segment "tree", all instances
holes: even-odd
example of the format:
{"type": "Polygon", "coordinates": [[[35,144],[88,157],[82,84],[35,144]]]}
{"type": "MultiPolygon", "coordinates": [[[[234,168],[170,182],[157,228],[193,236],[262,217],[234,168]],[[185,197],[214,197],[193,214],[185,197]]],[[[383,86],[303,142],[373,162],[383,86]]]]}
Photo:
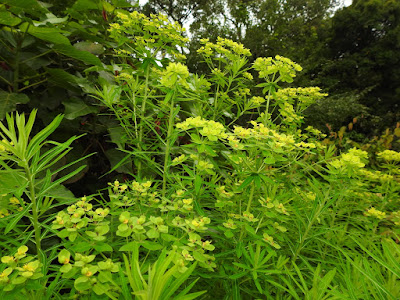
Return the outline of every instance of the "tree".
{"type": "MultiPolygon", "coordinates": [[[[379,132],[388,126],[393,126],[395,122],[399,120],[400,78],[400,2],[393,0],[355,0],[352,5],[337,11],[333,18],[329,37],[326,42],[326,51],[322,53],[321,64],[312,71],[317,74],[314,83],[325,88],[330,94],[337,95],[351,92],[358,95],[359,103],[369,107],[370,112],[380,124],[373,124],[379,132]]],[[[364,128],[366,134],[372,128],[364,128]]],[[[371,122],[368,127],[372,126],[371,122]]]]}

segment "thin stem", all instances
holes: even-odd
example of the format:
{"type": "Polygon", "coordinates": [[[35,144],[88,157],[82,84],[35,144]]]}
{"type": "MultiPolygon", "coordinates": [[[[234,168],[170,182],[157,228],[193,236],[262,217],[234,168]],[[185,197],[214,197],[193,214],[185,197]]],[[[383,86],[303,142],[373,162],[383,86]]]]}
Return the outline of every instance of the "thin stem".
{"type": "Polygon", "coordinates": [[[51,50],[49,50],[35,56],[29,58],[22,61],[21,62],[21,63],[25,63],[31,60],[33,60],[45,55],[54,51],[52,48],[51,50]]]}
{"type": "Polygon", "coordinates": [[[173,115],[174,109],[174,103],[175,89],[174,91],[170,101],[170,110],[169,115],[168,128],[166,140],[166,147],[164,159],[163,180],[162,195],[164,198],[166,191],[167,177],[168,175],[170,158],[171,142],[171,137],[173,132],[174,122],[174,113],[173,115]]]}
{"type": "Polygon", "coordinates": [[[38,258],[38,259],[41,263],[41,254],[40,256],[41,248],[41,235],[40,224],[38,218],[38,211],[37,202],[34,185],[35,187],[35,180],[31,173],[26,161],[25,162],[25,167],[24,165],[25,172],[27,176],[29,184],[29,191],[30,189],[29,195],[32,205],[32,223],[34,228],[35,238],[36,247],[38,258]]]}
{"type": "Polygon", "coordinates": [[[18,90],[18,92],[20,92],[24,90],[32,87],[43,83],[47,81],[47,79],[43,79],[45,80],[42,80],[38,82],[33,83],[33,84],[26,86],[18,90]]]}
{"type": "Polygon", "coordinates": [[[250,212],[250,210],[254,194],[255,186],[254,182],[253,182],[250,192],[249,200],[247,206],[246,211],[249,212],[250,212]]]}
{"type": "MultiPolygon", "coordinates": [[[[145,87],[144,96],[142,101],[141,114],[141,120],[139,125],[140,127],[139,131],[139,135],[138,148],[139,152],[142,152],[142,145],[144,130],[143,121],[145,117],[146,108],[146,104],[148,96],[148,92],[149,78],[149,73],[150,69],[149,65],[147,65],[146,70],[145,87]]],[[[141,179],[142,175],[142,161],[140,160],[139,159],[137,169],[139,179],[141,179]]]]}
{"type": "MultiPolygon", "coordinates": [[[[249,197],[249,201],[246,208],[246,212],[250,212],[250,210],[254,195],[255,185],[253,181],[251,188],[249,197]]],[[[244,224],[241,229],[239,240],[240,241],[242,241],[243,235],[244,237],[245,229],[244,224]]],[[[240,206],[241,208],[241,205],[240,206]]],[[[241,212],[240,213],[241,215],[241,212]]]]}
{"type": "Polygon", "coordinates": [[[2,80],[9,85],[12,86],[12,83],[3,77],[1,75],[0,78],[2,80]]]}

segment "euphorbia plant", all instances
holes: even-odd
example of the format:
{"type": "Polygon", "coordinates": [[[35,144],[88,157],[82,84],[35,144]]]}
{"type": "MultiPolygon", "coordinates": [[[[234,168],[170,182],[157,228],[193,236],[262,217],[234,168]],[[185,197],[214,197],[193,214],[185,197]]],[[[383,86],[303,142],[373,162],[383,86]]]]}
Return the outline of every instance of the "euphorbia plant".
{"type": "MultiPolygon", "coordinates": [[[[81,171],[85,166],[80,167],[57,179],[58,173],[84,158],[71,163],[56,167],[56,163],[63,159],[71,149],[71,144],[80,137],[73,137],[63,143],[46,140],[59,125],[62,120],[63,116],[59,115],[46,127],[35,135],[31,137],[37,110],[33,110],[27,121],[24,114],[6,115],[6,124],[0,123],[0,183],[2,207],[2,215],[0,221],[1,227],[6,235],[5,240],[16,239],[6,245],[4,254],[14,251],[15,245],[31,242],[35,245],[38,264],[26,266],[27,272],[37,272],[43,275],[47,273],[50,257],[47,249],[42,246],[43,240],[51,235],[47,227],[52,218],[49,211],[66,202],[74,198],[65,193],[66,189],[61,184],[65,181],[81,171]],[[32,232],[26,236],[28,231],[32,232]],[[64,197],[60,191],[64,192],[64,197]],[[28,223],[25,218],[29,219],[28,223]]],[[[19,276],[6,283],[6,290],[12,290],[14,285],[25,283],[19,276]]],[[[34,279],[40,278],[32,275],[27,277],[34,279]]],[[[25,251],[27,250],[26,246],[22,246],[25,251]]]]}

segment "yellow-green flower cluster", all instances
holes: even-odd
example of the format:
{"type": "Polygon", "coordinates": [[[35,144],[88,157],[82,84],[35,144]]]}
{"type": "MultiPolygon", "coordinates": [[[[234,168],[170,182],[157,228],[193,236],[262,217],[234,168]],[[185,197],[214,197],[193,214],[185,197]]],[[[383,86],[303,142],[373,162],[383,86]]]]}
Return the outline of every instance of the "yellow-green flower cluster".
{"type": "Polygon", "coordinates": [[[118,74],[115,78],[116,80],[123,81],[128,81],[134,78],[133,77],[131,74],[130,74],[126,72],[122,72],[118,74]]]}
{"type": "Polygon", "coordinates": [[[284,82],[292,82],[294,77],[296,76],[296,72],[302,70],[302,67],[289,59],[278,55],[274,58],[270,57],[266,58],[262,57],[257,58],[253,65],[254,69],[259,72],[259,77],[266,78],[272,75],[279,73],[280,80],[284,82]]]}
{"type": "Polygon", "coordinates": [[[316,147],[315,143],[308,143],[301,141],[303,142],[296,143],[295,146],[298,146],[296,147],[307,149],[307,148],[311,149],[316,148],[316,147]]]}
{"type": "Polygon", "coordinates": [[[213,121],[209,121],[202,118],[203,117],[197,116],[199,117],[192,117],[188,118],[183,122],[177,124],[176,126],[178,129],[186,131],[193,128],[203,128],[199,132],[201,135],[207,137],[211,141],[216,141],[219,139],[226,139],[228,136],[226,132],[225,128],[221,123],[213,121]]]}
{"type": "Polygon", "coordinates": [[[320,88],[316,87],[308,87],[306,88],[287,88],[278,90],[273,97],[276,101],[281,102],[287,102],[291,104],[295,104],[297,99],[297,104],[304,108],[305,108],[314,103],[318,100],[324,97],[328,96],[328,94],[322,93],[320,88]]]}
{"type": "Polygon", "coordinates": [[[153,55],[156,55],[161,48],[177,60],[185,59],[186,57],[178,51],[178,46],[183,47],[189,40],[183,36],[185,29],[180,26],[178,22],[171,23],[166,16],[161,14],[157,15],[152,14],[150,18],[136,11],[130,13],[126,12],[118,12],[117,14],[118,22],[110,24],[110,32],[112,37],[122,44],[125,43],[129,50],[119,49],[119,54],[131,54],[120,52],[123,50],[147,57],[146,56],[149,50],[154,52],[153,55]],[[133,51],[135,47],[137,51],[133,51]]]}
{"type": "Polygon", "coordinates": [[[223,198],[227,198],[228,199],[233,197],[234,195],[234,193],[232,192],[228,192],[225,190],[225,186],[220,186],[216,188],[216,190],[219,196],[223,198]]]}
{"type": "Polygon", "coordinates": [[[277,249],[280,249],[281,247],[278,243],[274,241],[274,238],[267,233],[263,233],[263,240],[270,245],[277,249]]]}
{"type": "Polygon", "coordinates": [[[309,126],[304,129],[309,132],[310,133],[311,133],[316,136],[319,137],[323,138],[326,137],[326,134],[323,134],[320,130],[313,128],[315,127],[309,126]]]}
{"type": "Polygon", "coordinates": [[[276,200],[272,201],[269,197],[265,198],[262,197],[258,200],[262,207],[267,207],[265,208],[271,209],[273,208],[278,212],[282,214],[289,215],[289,214],[283,203],[280,203],[280,202],[276,200]]]}
{"type": "Polygon", "coordinates": [[[0,287],[4,287],[2,291],[10,291],[14,289],[16,285],[24,284],[28,279],[34,280],[43,277],[43,275],[41,272],[41,263],[37,260],[33,260],[33,256],[27,256],[28,247],[24,245],[19,247],[17,251],[14,255],[10,256],[3,256],[0,261],[7,266],[0,274],[0,287]]]}
{"type": "Polygon", "coordinates": [[[368,180],[373,181],[388,182],[394,179],[395,178],[391,175],[383,173],[380,171],[372,171],[364,169],[360,169],[359,171],[361,175],[365,176],[368,180]]]}
{"type": "Polygon", "coordinates": [[[244,96],[250,95],[250,89],[246,88],[239,88],[238,90],[234,92],[235,96],[239,98],[246,97],[244,96]]]}
{"type": "Polygon", "coordinates": [[[150,198],[155,201],[156,193],[150,194],[148,192],[151,186],[152,182],[148,181],[141,183],[134,181],[129,185],[125,183],[121,184],[117,179],[114,183],[108,183],[112,188],[109,193],[110,198],[113,205],[121,207],[122,206],[131,206],[145,198],[147,199],[150,198]]]}
{"type": "Polygon", "coordinates": [[[248,72],[244,72],[242,75],[243,77],[249,80],[253,80],[253,75],[252,74],[248,72]]]}
{"type": "Polygon", "coordinates": [[[204,57],[209,58],[215,54],[219,55],[223,55],[229,59],[234,60],[241,57],[251,56],[250,50],[246,48],[241,44],[225,38],[218,37],[216,43],[209,42],[209,39],[200,39],[200,43],[204,45],[196,51],[204,56],[204,57]]]}
{"type": "Polygon", "coordinates": [[[328,164],[336,169],[346,169],[351,168],[351,169],[355,168],[356,169],[363,168],[368,158],[368,153],[362,150],[356,149],[357,148],[353,148],[348,151],[348,153],[341,154],[341,156],[337,159],[328,163],[328,164]]]}
{"type": "Polygon", "coordinates": [[[398,152],[391,150],[385,150],[377,154],[379,156],[377,157],[386,161],[400,162],[400,152],[398,152]]]}
{"type": "Polygon", "coordinates": [[[197,218],[186,220],[185,221],[186,223],[189,227],[191,229],[198,232],[203,232],[207,230],[207,228],[208,227],[204,226],[210,224],[210,219],[207,217],[195,217],[197,218]]]}
{"type": "Polygon", "coordinates": [[[223,223],[223,226],[229,229],[233,229],[232,230],[237,228],[237,226],[233,220],[232,219],[228,219],[227,221],[223,223]]]}
{"type": "MultiPolygon", "coordinates": [[[[136,235],[136,236],[144,234],[146,232],[145,228],[144,228],[147,217],[143,215],[139,217],[135,216],[131,216],[130,212],[122,212],[119,217],[119,221],[122,223],[118,226],[118,229],[116,233],[118,236],[127,237],[132,235],[136,235]]],[[[168,227],[167,229],[163,231],[168,231],[168,227]]]]}
{"type": "Polygon", "coordinates": [[[182,246],[181,249],[183,249],[182,253],[186,255],[185,259],[190,260],[192,256],[199,264],[199,265],[212,271],[216,266],[214,262],[215,258],[211,255],[207,254],[206,251],[214,251],[215,247],[210,240],[203,241],[200,235],[194,232],[188,232],[188,241],[187,246],[182,246]],[[190,250],[193,254],[188,256],[190,250]]]}
{"type": "Polygon", "coordinates": [[[257,140],[269,140],[273,143],[274,147],[280,147],[293,148],[295,141],[292,135],[288,135],[283,133],[279,133],[272,129],[267,128],[262,123],[258,123],[254,121],[250,121],[254,128],[244,128],[240,126],[235,126],[232,135],[227,139],[251,139],[253,138],[257,140]]]}
{"type": "Polygon", "coordinates": [[[258,96],[255,96],[251,98],[250,101],[249,100],[251,106],[257,107],[259,106],[266,101],[266,99],[262,97],[258,96]]]}
{"type": "Polygon", "coordinates": [[[83,255],[80,253],[76,253],[75,256],[74,263],[71,263],[71,255],[69,251],[63,248],[58,255],[58,262],[63,265],[59,268],[63,278],[70,278],[77,273],[81,275],[76,279],[74,284],[78,291],[82,292],[91,288],[95,291],[97,295],[101,295],[108,291],[109,294],[110,290],[114,290],[113,286],[111,286],[107,283],[113,281],[112,274],[118,272],[120,268],[119,264],[111,261],[111,259],[107,259],[104,261],[97,262],[97,264],[93,263],[97,255],[83,255]],[[101,278],[95,275],[99,273],[103,275],[101,278]]]}
{"type": "Polygon", "coordinates": [[[183,154],[179,156],[174,158],[171,162],[172,167],[173,166],[178,165],[184,162],[187,158],[188,157],[184,154],[183,154]]]}
{"type": "Polygon", "coordinates": [[[9,211],[5,208],[1,208],[0,211],[0,218],[2,218],[6,217],[10,215],[9,211]]]}
{"type": "Polygon", "coordinates": [[[291,148],[292,148],[295,142],[295,141],[292,135],[285,134],[283,133],[279,133],[275,131],[271,131],[272,134],[275,139],[274,142],[274,146],[280,148],[285,147],[290,149],[291,148]]]}
{"type": "Polygon", "coordinates": [[[57,234],[61,237],[68,237],[70,241],[74,241],[78,237],[78,230],[88,227],[89,223],[94,225],[94,231],[85,230],[85,233],[96,241],[100,241],[105,240],[105,235],[109,230],[108,222],[104,220],[109,213],[110,212],[108,208],[98,208],[94,211],[92,205],[88,202],[86,197],[82,197],[82,199],[71,206],[67,207],[66,211],[60,211],[53,222],[52,229],[63,229],[57,234]]]}
{"type": "Polygon", "coordinates": [[[179,84],[183,86],[188,87],[187,81],[186,80],[189,76],[189,72],[187,66],[184,65],[180,63],[170,63],[164,71],[162,72],[161,77],[160,83],[164,86],[169,88],[173,88],[176,84],[179,84]]]}
{"type": "Polygon", "coordinates": [[[397,226],[400,226],[400,210],[396,211],[395,211],[391,213],[390,218],[393,223],[397,226]]]}
{"type": "MultiPolygon", "coordinates": [[[[24,209],[25,205],[25,203],[23,199],[19,199],[15,197],[11,197],[8,201],[9,202],[8,209],[4,207],[0,209],[0,218],[3,218],[12,214],[16,212],[21,211],[24,209]]],[[[4,195],[0,195],[0,197],[2,196],[4,197],[8,195],[6,194],[4,195]]]]}
{"type": "Polygon", "coordinates": [[[244,213],[243,211],[243,214],[242,218],[248,222],[252,223],[257,222],[260,220],[257,218],[251,213],[247,211],[245,211],[244,213]]]}
{"type": "Polygon", "coordinates": [[[177,197],[172,197],[176,199],[171,200],[165,199],[164,199],[159,202],[161,202],[158,206],[161,212],[167,212],[178,211],[187,215],[189,213],[193,211],[193,199],[191,198],[184,198],[179,196],[177,197]]]}
{"type": "Polygon", "coordinates": [[[10,142],[5,139],[2,139],[0,142],[0,153],[2,152],[9,151],[9,148],[13,146],[14,145],[13,142],[10,142]]]}
{"type": "Polygon", "coordinates": [[[196,165],[196,168],[200,171],[205,171],[210,170],[214,168],[213,164],[212,164],[207,161],[201,160],[200,159],[196,165]]]}
{"type": "Polygon", "coordinates": [[[377,218],[381,220],[386,218],[386,213],[378,210],[376,208],[372,207],[371,208],[367,210],[364,214],[366,216],[371,216],[377,218]]]}
{"type": "Polygon", "coordinates": [[[283,117],[283,121],[288,124],[290,124],[294,122],[300,122],[304,117],[296,113],[294,109],[293,105],[287,102],[283,102],[285,103],[280,104],[280,108],[279,111],[281,116],[283,117]]]}

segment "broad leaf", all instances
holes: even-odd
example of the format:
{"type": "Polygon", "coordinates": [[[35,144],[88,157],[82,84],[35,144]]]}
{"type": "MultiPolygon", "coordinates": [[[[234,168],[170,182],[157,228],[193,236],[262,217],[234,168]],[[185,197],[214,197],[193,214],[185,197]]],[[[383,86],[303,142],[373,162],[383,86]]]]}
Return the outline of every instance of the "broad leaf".
{"type": "Polygon", "coordinates": [[[91,42],[80,42],[73,45],[73,46],[80,51],[85,51],[89,52],[94,55],[99,55],[103,53],[104,51],[104,47],[100,44],[95,43],[91,42]]]}
{"type": "Polygon", "coordinates": [[[15,193],[17,191],[27,186],[27,181],[23,173],[17,170],[7,171],[9,170],[0,170],[0,193],[3,194],[15,193]]]}
{"type": "Polygon", "coordinates": [[[59,43],[52,48],[57,52],[76,59],[81,61],[87,64],[92,65],[102,66],[100,59],[91,53],[87,51],[83,51],[79,50],[75,47],[68,44],[63,44],[59,43]]]}
{"type": "Polygon", "coordinates": [[[12,93],[8,93],[4,91],[0,91],[0,121],[4,118],[6,114],[15,110],[17,104],[25,104],[30,101],[29,100],[28,96],[24,94],[12,93]]]}
{"type": "Polygon", "coordinates": [[[15,16],[11,13],[6,11],[0,11],[0,24],[6,25],[9,26],[14,26],[18,25],[21,21],[21,19],[15,16]]]}
{"type": "Polygon", "coordinates": [[[72,98],[67,100],[69,101],[64,101],[63,104],[65,107],[65,118],[69,120],[72,120],[78,117],[93,113],[97,111],[97,107],[91,107],[85,104],[82,99],[72,98]]]}
{"type": "Polygon", "coordinates": [[[98,0],[77,0],[73,6],[72,5],[72,9],[79,11],[82,11],[94,9],[100,9],[101,6],[98,0]]]}
{"type": "Polygon", "coordinates": [[[24,23],[20,26],[20,30],[24,32],[26,31],[31,35],[39,39],[49,42],[53,44],[70,45],[69,39],[62,34],[62,31],[56,28],[41,27],[37,27],[27,24],[29,23],[24,23]]]}

